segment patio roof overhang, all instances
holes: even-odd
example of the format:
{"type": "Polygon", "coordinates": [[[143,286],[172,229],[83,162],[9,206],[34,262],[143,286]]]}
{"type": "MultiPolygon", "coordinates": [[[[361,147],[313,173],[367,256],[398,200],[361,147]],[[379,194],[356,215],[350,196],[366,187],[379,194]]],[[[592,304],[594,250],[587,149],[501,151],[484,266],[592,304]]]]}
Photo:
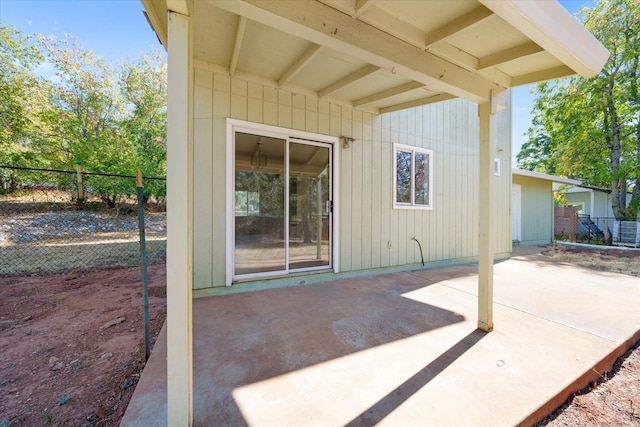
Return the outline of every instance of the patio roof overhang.
{"type": "Polygon", "coordinates": [[[511,87],[578,74],[590,78],[598,73],[608,58],[608,51],[556,1],[465,0],[432,0],[427,3],[410,0],[383,1],[379,0],[200,0],[191,2],[180,0],[142,0],[150,22],[164,46],[168,44],[168,10],[193,17],[193,60],[237,76],[252,78],[344,105],[376,113],[383,113],[460,97],[477,103],[488,102],[491,92],[499,92],[511,87]]]}
{"type": "Polygon", "coordinates": [[[610,55],[600,43],[554,0],[432,0],[428,2],[404,0],[142,0],[149,21],[168,52],[167,196],[168,200],[167,259],[168,304],[167,337],[168,425],[191,425],[193,417],[192,321],[191,317],[193,216],[193,64],[355,108],[380,114],[461,97],[478,104],[479,126],[479,237],[478,327],[486,331],[493,329],[493,283],[495,196],[493,165],[495,149],[494,115],[501,98],[500,93],[511,87],[578,74],[588,78],[598,73],[610,55]]]}

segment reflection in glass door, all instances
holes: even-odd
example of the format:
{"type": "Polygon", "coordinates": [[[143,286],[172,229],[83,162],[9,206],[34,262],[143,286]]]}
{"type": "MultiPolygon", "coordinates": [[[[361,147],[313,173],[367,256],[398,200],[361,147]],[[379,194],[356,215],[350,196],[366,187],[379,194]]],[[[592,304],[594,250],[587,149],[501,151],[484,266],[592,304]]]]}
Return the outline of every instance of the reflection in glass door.
{"type": "Polygon", "coordinates": [[[242,275],[255,273],[286,270],[285,221],[285,154],[286,140],[282,139],[265,137],[237,132],[235,140],[235,260],[235,275],[242,275]]]}
{"type": "Polygon", "coordinates": [[[289,142],[289,251],[288,255],[289,269],[304,269],[330,265],[330,237],[331,233],[330,212],[330,151],[327,146],[311,144],[307,142],[289,142]]]}
{"type": "Polygon", "coordinates": [[[234,247],[234,276],[252,277],[327,268],[331,267],[331,239],[332,233],[331,208],[331,145],[299,140],[271,137],[235,132],[234,247]]]}

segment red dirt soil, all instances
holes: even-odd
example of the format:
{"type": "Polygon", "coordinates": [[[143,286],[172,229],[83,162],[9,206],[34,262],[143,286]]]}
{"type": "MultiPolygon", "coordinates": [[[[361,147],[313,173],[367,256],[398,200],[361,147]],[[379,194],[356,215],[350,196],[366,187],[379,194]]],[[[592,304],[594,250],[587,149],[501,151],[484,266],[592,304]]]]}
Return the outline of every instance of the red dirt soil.
{"type": "MultiPolygon", "coordinates": [[[[22,277],[0,278],[0,426],[115,426],[119,424],[143,368],[145,356],[141,273],[139,268],[120,268],[42,277],[22,277]]],[[[148,268],[149,313],[151,345],[153,345],[166,317],[166,277],[164,264],[148,268]]]]}

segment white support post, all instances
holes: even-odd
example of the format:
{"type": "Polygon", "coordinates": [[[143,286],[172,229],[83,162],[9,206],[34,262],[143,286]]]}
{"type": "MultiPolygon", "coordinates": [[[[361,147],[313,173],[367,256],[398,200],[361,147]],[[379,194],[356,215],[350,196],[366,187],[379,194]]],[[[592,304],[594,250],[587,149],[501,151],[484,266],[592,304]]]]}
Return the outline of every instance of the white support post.
{"type": "Polygon", "coordinates": [[[492,93],[490,102],[478,104],[480,142],[479,197],[479,265],[478,272],[479,276],[478,283],[478,328],[488,332],[493,331],[493,268],[495,249],[495,191],[493,166],[495,149],[495,131],[494,127],[495,105],[492,93]]]}
{"type": "Polygon", "coordinates": [[[167,128],[167,321],[167,394],[168,414],[167,425],[172,426],[191,426],[193,422],[193,406],[192,329],[192,299],[193,183],[192,100],[191,92],[192,84],[191,60],[192,56],[191,21],[189,16],[168,11],[168,95],[167,128]]]}

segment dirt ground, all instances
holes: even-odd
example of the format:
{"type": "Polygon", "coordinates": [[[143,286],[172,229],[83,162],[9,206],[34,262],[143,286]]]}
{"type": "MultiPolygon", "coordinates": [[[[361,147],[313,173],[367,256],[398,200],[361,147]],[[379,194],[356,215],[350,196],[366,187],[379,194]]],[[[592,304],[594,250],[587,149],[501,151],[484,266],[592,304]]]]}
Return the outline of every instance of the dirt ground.
{"type": "MultiPolygon", "coordinates": [[[[118,426],[144,366],[145,351],[141,273],[139,268],[114,268],[42,277],[22,277],[0,278],[0,427],[17,426],[118,426]]],[[[152,346],[166,318],[166,278],[164,265],[155,265],[148,268],[150,336],[152,346]]]]}
{"type": "MultiPolygon", "coordinates": [[[[139,378],[144,364],[144,351],[140,270],[136,268],[119,268],[44,277],[24,277],[0,278],[0,427],[19,426],[118,426],[139,378]]],[[[619,359],[611,372],[603,374],[599,383],[576,395],[539,424],[545,426],[640,426],[640,348],[637,343],[626,355],[619,359]]],[[[559,262],[571,262],[602,270],[610,270],[640,276],[640,251],[599,251],[558,247],[544,253],[559,262]]],[[[149,267],[149,295],[151,342],[155,341],[166,315],[166,273],[163,265],[149,267]]]]}

